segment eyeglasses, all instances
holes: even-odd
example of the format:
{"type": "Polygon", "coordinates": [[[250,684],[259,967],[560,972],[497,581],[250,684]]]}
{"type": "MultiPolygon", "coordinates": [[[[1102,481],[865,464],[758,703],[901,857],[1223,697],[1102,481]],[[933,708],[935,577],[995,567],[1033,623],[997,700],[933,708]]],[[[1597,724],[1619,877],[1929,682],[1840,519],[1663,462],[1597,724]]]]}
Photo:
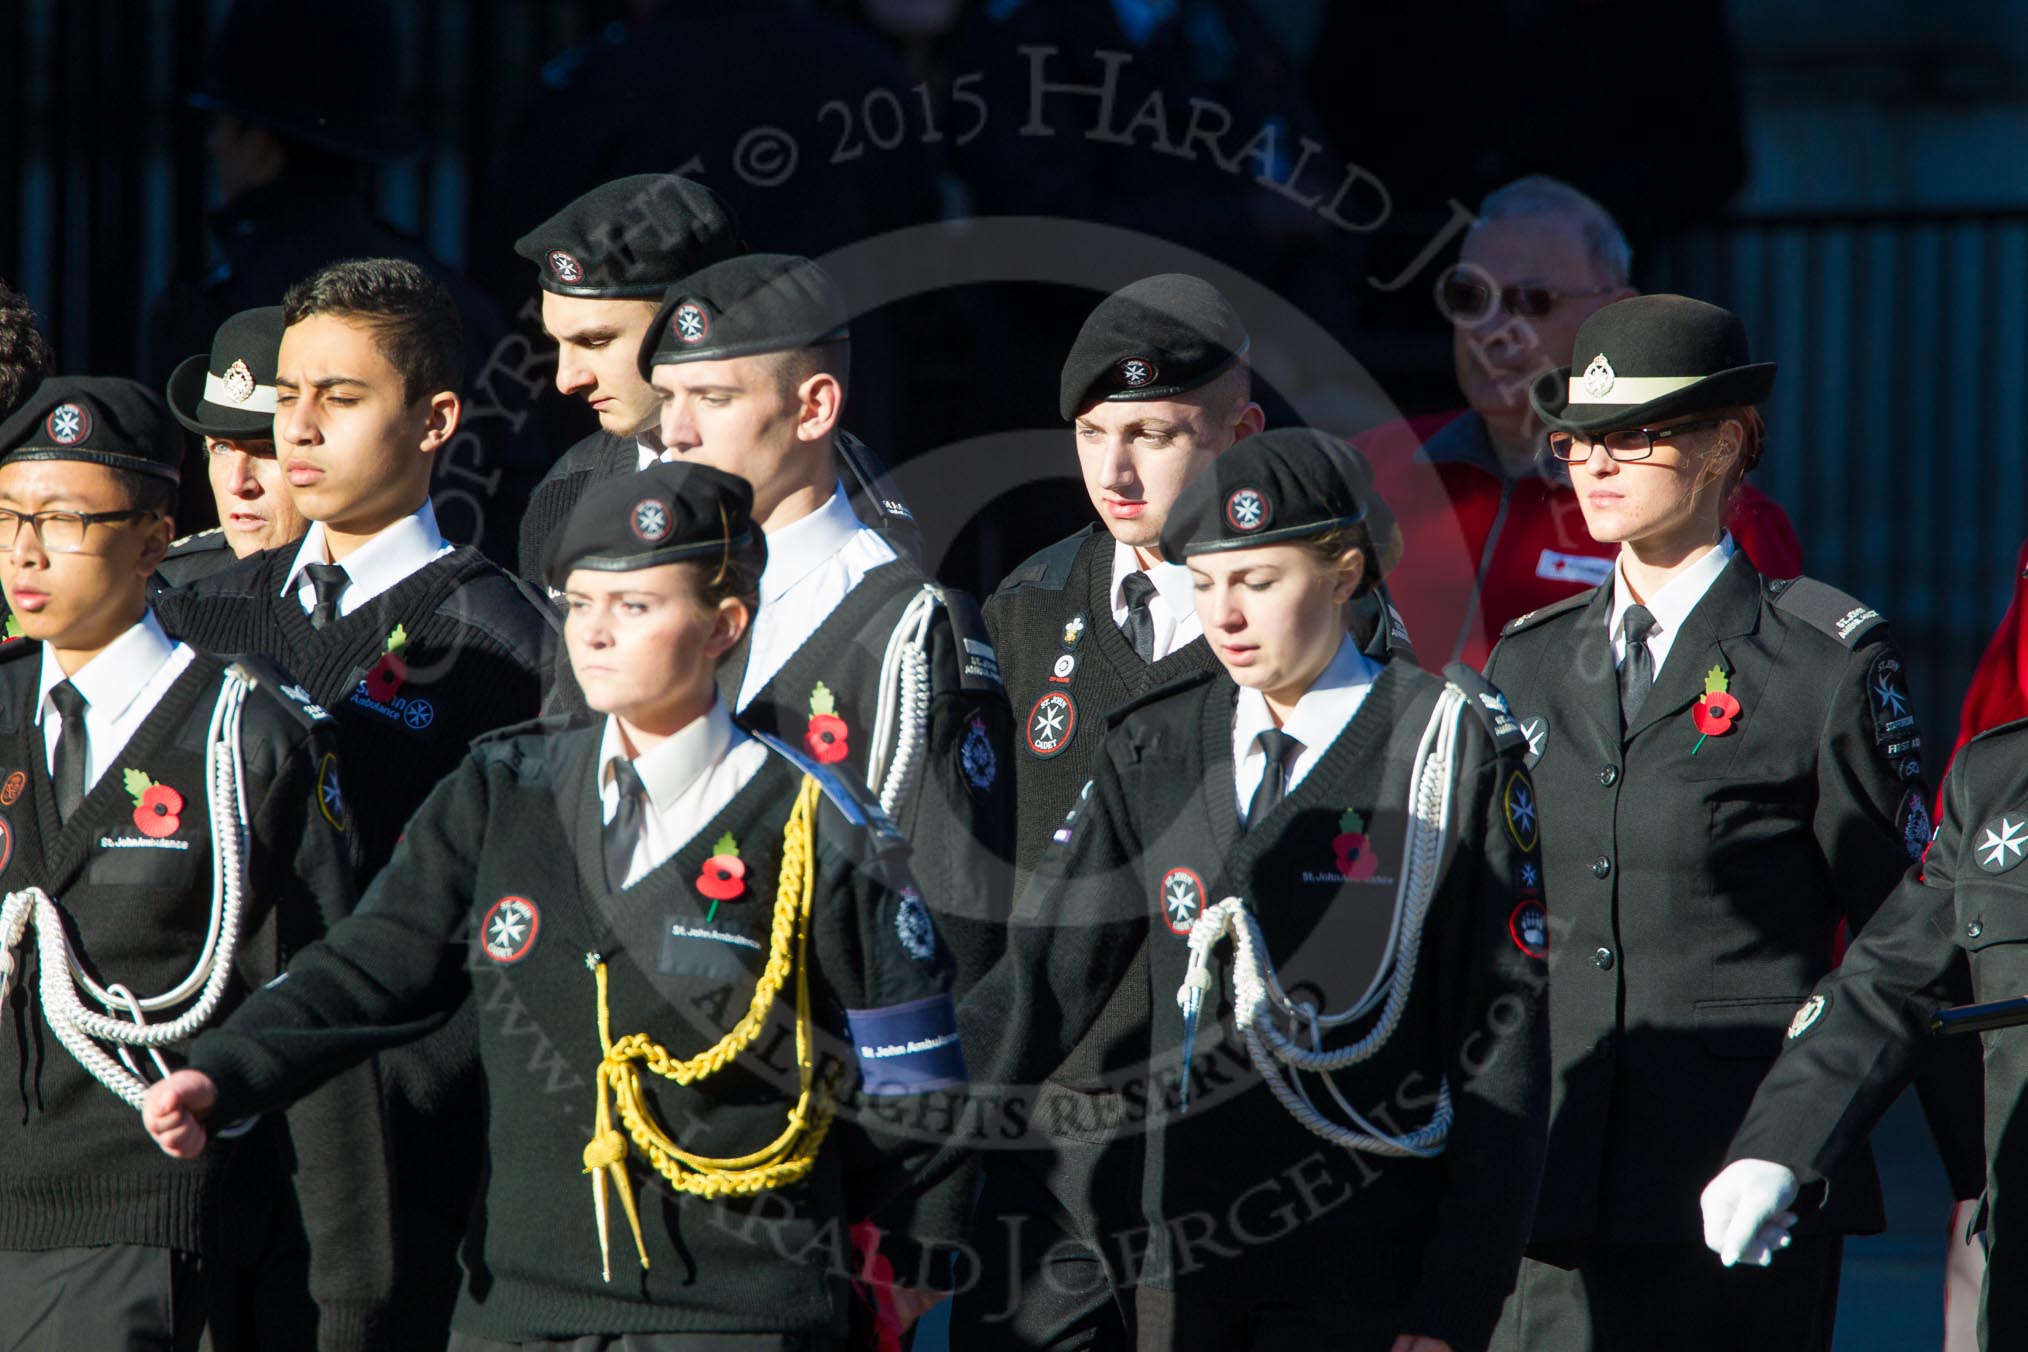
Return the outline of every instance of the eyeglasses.
{"type": "Polygon", "coordinates": [[[1546,438],[1550,454],[1558,460],[1572,463],[1588,460],[1595,446],[1603,446],[1609,458],[1615,461],[1636,461],[1648,458],[1657,443],[1669,443],[1689,432],[1719,425],[1724,419],[1710,418],[1655,428],[1639,428],[1615,430],[1596,437],[1552,430],[1546,438]]]}
{"type": "Polygon", "coordinates": [[[1534,286],[1494,288],[1479,270],[1458,264],[1444,274],[1438,283],[1438,296],[1444,312],[1453,324],[1470,328],[1484,322],[1500,308],[1518,318],[1540,318],[1549,314],[1556,304],[1566,299],[1607,294],[1619,288],[1600,287],[1579,291],[1560,291],[1534,286]]]}
{"type": "Polygon", "coordinates": [[[21,527],[25,524],[32,526],[44,550],[52,555],[82,552],[87,531],[91,525],[151,517],[157,513],[142,509],[86,513],[59,511],[28,513],[0,510],[0,554],[14,551],[21,527]]]}

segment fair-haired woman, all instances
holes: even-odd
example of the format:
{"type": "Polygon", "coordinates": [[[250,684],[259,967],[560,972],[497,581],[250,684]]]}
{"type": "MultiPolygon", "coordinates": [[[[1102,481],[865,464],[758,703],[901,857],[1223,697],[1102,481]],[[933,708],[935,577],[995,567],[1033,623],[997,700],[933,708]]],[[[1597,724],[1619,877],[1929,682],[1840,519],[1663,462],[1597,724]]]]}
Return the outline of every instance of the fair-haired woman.
{"type": "MultiPolygon", "coordinates": [[[[1119,1129],[1148,1133],[1140,1195],[1146,1230],[1105,1239],[1135,1284],[1138,1344],[1151,1349],[1333,1347],[1361,1352],[1479,1352],[1513,1275],[1530,1210],[1547,1092],[1540,1004],[1546,940],[1521,739],[1482,680],[1462,692],[1401,659],[1376,663],[1346,631],[1351,605],[1380,581],[1386,515],[1350,449],[1321,433],[1298,429],[1262,433],[1227,450],[1183,495],[1160,541],[1166,558],[1189,565],[1207,638],[1230,680],[1205,673],[1132,705],[1105,738],[1094,779],[1060,830],[1015,918],[1008,958],[966,1002],[962,1024],[1003,1085],[1031,1084],[1087,1033],[1109,1041],[1110,1088],[1145,1112],[1119,1129]]],[[[1042,1103],[1030,1117],[1045,1132],[1063,1104],[1042,1103]]]]}
{"type": "Polygon", "coordinates": [[[1761,1080],[1829,961],[1840,920],[1863,923],[1931,835],[1918,738],[1900,660],[1878,613],[1819,581],[1762,578],[1722,529],[1722,514],[1758,443],[1753,410],[1772,389],[1774,366],[1751,363],[1741,323],[1724,309],[1680,296],[1645,295],[1604,307],[1580,328],[1571,367],[1542,377],[1531,393],[1555,456],[1567,464],[1591,535],[1621,547],[1610,582],[1509,624],[1486,667],[1530,737],[1557,951],[1550,991],[1555,1090],[1548,1160],[1529,1256],[1494,1345],[1506,1349],[1779,1347],[1803,1352],[1830,1347],[1842,1234],[1879,1228],[1879,1195],[1868,1160],[1830,1186],[1827,1206],[1804,1219],[1793,1261],[1773,1272],[1722,1268],[1703,1250],[1698,1199],[1761,1080]]]}
{"type": "Polygon", "coordinates": [[[901,1219],[884,1247],[907,1281],[956,1236],[969,1181],[933,1137],[881,1128],[914,1115],[915,1097],[963,1087],[947,953],[907,875],[893,827],[839,778],[737,728],[716,696],[715,668],[750,622],[765,548],[746,481],[704,467],[666,464],[590,490],[551,544],[546,572],[568,598],[566,638],[574,671],[595,717],[523,726],[483,740],[426,801],[356,913],[191,1050],[190,1065],[152,1088],[143,1120],[169,1154],[194,1156],[212,1128],[292,1101],[347,1064],[424,1034],[464,1001],[478,1000],[489,1170],[463,1253],[468,1274],[452,1321],[455,1352],[513,1349],[822,1349],[847,1326],[850,1255],[831,1246],[846,1223],[876,1213],[901,1219]],[[880,1112],[847,1113],[844,1091],[882,1101],[880,1112]],[[444,962],[447,942],[464,929],[472,952],[444,962]]]}

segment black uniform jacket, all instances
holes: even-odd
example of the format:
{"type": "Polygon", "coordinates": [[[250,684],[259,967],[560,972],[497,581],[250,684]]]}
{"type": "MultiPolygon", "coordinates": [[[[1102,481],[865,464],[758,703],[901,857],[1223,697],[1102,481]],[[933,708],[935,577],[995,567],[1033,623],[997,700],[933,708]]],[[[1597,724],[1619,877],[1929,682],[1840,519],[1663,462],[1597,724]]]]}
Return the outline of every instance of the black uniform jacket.
{"type": "MultiPolygon", "coordinates": [[[[1540,1166],[1547,1087],[1542,897],[1524,878],[1538,863],[1520,750],[1499,750],[1475,694],[1456,743],[1449,833],[1427,862],[1436,887],[1419,947],[1401,957],[1412,974],[1399,1025],[1370,1058],[1336,1075],[1339,1092],[1375,1125],[1397,1134],[1425,1125],[1445,1085],[1456,1112],[1443,1152],[1428,1160],[1350,1152],[1307,1131],[1263,1082],[1232,1025],[1234,945],[1228,937],[1212,952],[1213,981],[1185,1072],[1178,992],[1187,975],[1190,930],[1224,897],[1244,899],[1291,998],[1335,1014],[1358,1002],[1380,976],[1401,883],[1411,766],[1443,683],[1403,659],[1386,665],[1347,728],[1267,818],[1240,826],[1230,754],[1236,686],[1201,675],[1128,711],[1101,747],[1093,781],[1069,815],[1016,910],[1007,957],[963,1004],[961,1023],[979,1075],[1017,1097],[1053,1071],[1103,1016],[1108,1047],[1079,1094],[1050,1085],[1028,1115],[1032,1140],[1096,1141],[1145,1132],[1141,1238],[1106,1237],[1147,1249],[1141,1279],[1169,1290],[1199,1286],[1268,1304],[1357,1304],[1393,1315],[1399,1332],[1443,1337],[1461,1352],[1484,1347],[1522,1255],[1540,1166]]],[[[1335,1122],[1348,1121],[1317,1075],[1303,1075],[1308,1096],[1335,1122]]],[[[1326,1034],[1326,1047],[1344,1047],[1372,1030],[1372,1016],[1326,1034]]]]}
{"type": "MultiPolygon", "coordinates": [[[[0,1018],[0,1077],[7,1106],[0,1114],[0,1248],[29,1249],[135,1244],[217,1255],[298,1209],[312,1248],[311,1289],[322,1310],[323,1347],[353,1346],[382,1311],[393,1282],[393,1213],[379,1099],[370,1074],[343,1076],[282,1119],[263,1120],[248,1136],[221,1142],[194,1165],[169,1160],[147,1139],[134,1110],[97,1081],[56,1038],[43,1013],[37,940],[32,929],[15,956],[21,968],[0,1018]]],[[[205,945],[212,912],[214,825],[205,783],[204,746],[225,663],[200,654],[177,677],[66,821],[57,822],[44,742],[54,720],[36,724],[40,644],[18,641],[0,645],[0,893],[40,887],[59,905],[76,959],[102,986],[118,982],[144,998],[169,990],[189,974],[205,945]]],[[[352,908],[352,847],[333,720],[280,692],[287,679],[270,662],[247,660],[260,679],[244,704],[240,739],[249,842],[238,944],[217,1022],[352,908]]],[[[149,1013],[151,1023],[171,1022],[189,1005],[149,1013]]],[[[179,1045],[166,1053],[172,1067],[182,1059],[179,1045]]],[[[155,1077],[144,1053],[133,1059],[155,1077]]]]}
{"type": "MultiPolygon", "coordinates": [[[[1733,1141],[1727,1159],[1760,1158],[1788,1165],[1807,1183],[1833,1180],[1848,1161],[1863,1154],[1869,1131],[1917,1071],[1940,1050],[1928,1019],[1944,1004],[2005,999],[2028,992],[2028,868],[2021,867],[2028,842],[2028,722],[2015,722],[1979,735],[1959,752],[1945,782],[1940,827],[1925,859],[1885,901],[1836,969],[1794,1013],[1786,1044],[1733,1141]]],[[[2028,1028],[2012,1027],[1984,1033],[1986,1193],[1982,1208],[1988,1247],[1981,1345],[1994,1350],[2028,1346],[2028,1277],[2018,1271],[2024,1250],[2001,1220],[2002,1197],[2018,1197],[2025,1186],[2014,1175],[2028,1163],[2028,1115],[2020,1107],[2028,1082],[2028,1028]]]]}
{"type": "MultiPolygon", "coordinates": [[[[1827,585],[1805,579],[1763,580],[1739,551],[1682,624],[1631,729],[1623,729],[1608,631],[1609,584],[1510,623],[1486,666],[1531,738],[1554,947],[1550,1008],[1556,1084],[1536,1241],[1698,1242],[1702,1234],[1698,1198],[1775,1055],[1792,1012],[1828,969],[1840,919],[1861,926],[1928,840],[1930,825],[1915,725],[1897,652],[1878,614],[1827,585]],[[1700,703],[1732,717],[1701,724],[1700,703]],[[1732,701],[1707,700],[1707,687],[1723,683],[1732,701]]],[[[1871,1159],[1858,1155],[1812,1226],[1842,1232],[1869,1232],[1883,1223],[1871,1159]]]]}
{"type": "Polygon", "coordinates": [[[468,1273],[453,1327],[495,1341],[655,1332],[842,1333],[851,1263],[844,1227],[874,1211],[900,1228],[882,1243],[906,1280],[917,1281],[917,1246],[955,1241],[971,1178],[936,1130],[913,1130],[926,1099],[965,1088],[950,993],[951,960],[909,879],[900,834],[836,774],[778,753],[671,857],[618,893],[604,886],[597,776],[598,723],[543,721],[485,736],[425,802],[354,914],[193,1051],[193,1063],[219,1083],[219,1118],[290,1101],[341,1067],[428,1030],[461,1005],[477,1006],[486,1106],[486,1181],[461,1254],[468,1273]],[[673,1191],[635,1148],[627,1160],[652,1266],[642,1271],[617,1196],[610,1199],[611,1282],[603,1281],[592,1193],[582,1156],[593,1129],[601,1053],[598,993],[587,954],[607,964],[611,1038],[643,1032],[679,1059],[705,1051],[746,1014],[768,954],[790,810],[806,772],[824,785],[814,820],[813,914],[807,945],[754,1042],[723,1069],[683,1085],[643,1070],[644,1095],[665,1132],[686,1150],[723,1158],[758,1150],[782,1131],[798,1092],[793,1012],[801,979],[810,983],[817,1069],[842,1068],[839,1110],[805,1180],[755,1197],[704,1203],[673,1191]],[[448,937],[469,936],[456,959],[439,958],[448,937]]]}

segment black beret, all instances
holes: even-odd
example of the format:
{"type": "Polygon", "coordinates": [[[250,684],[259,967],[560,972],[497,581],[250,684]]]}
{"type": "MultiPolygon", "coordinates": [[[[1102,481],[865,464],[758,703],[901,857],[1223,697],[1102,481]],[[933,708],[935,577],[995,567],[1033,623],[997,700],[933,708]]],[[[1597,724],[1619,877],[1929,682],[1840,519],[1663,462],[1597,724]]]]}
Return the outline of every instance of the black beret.
{"type": "Polygon", "coordinates": [[[561,529],[552,534],[544,551],[543,572],[550,585],[561,590],[570,571],[581,568],[614,572],[634,571],[695,558],[721,559],[730,549],[765,551],[764,537],[752,519],[753,489],[746,479],[698,463],[668,462],[595,485],[584,494],[561,529]]]}
{"type": "Polygon", "coordinates": [[[637,364],[643,379],[650,377],[653,366],[699,360],[716,360],[760,353],[795,350],[850,336],[844,304],[827,274],[812,260],[794,255],[756,254],[731,258],[704,268],[670,287],[662,308],[645,335],[637,364]]]}
{"type": "Polygon", "coordinates": [[[1383,575],[1399,558],[1395,518],[1374,489],[1371,465],[1355,447],[1325,433],[1304,427],[1265,431],[1240,440],[1221,453],[1183,490],[1162,531],[1161,550],[1167,561],[1179,563],[1192,554],[1301,540],[1364,521],[1376,548],[1375,569],[1383,575]]]}
{"type": "Polygon", "coordinates": [[[21,460],[76,460],[174,481],[179,480],[183,440],[161,399],[143,384],[126,378],[57,376],[46,379],[0,427],[0,464],[21,460]]]}
{"type": "Polygon", "coordinates": [[[176,367],[167,383],[166,396],[171,413],[188,431],[223,439],[272,439],[276,402],[275,382],[279,345],[284,325],[281,307],[264,307],[240,312],[228,318],[216,332],[210,354],[190,356],[176,367]]]}
{"type": "Polygon", "coordinates": [[[1079,332],[1062,369],[1059,409],[1064,420],[1072,420],[1080,409],[1097,400],[1123,401],[1167,399],[1203,386],[1227,370],[1246,351],[1249,341],[1241,320],[1223,295],[1211,283],[1187,274],[1163,274],[1139,280],[1110,295],[1093,310],[1079,332]]]}
{"type": "Polygon", "coordinates": [[[671,284],[700,269],[735,255],[739,249],[739,229],[734,210],[711,188],[674,174],[641,174],[610,181],[586,193],[516,241],[515,252],[536,265],[541,288],[562,295],[595,298],[660,299],[671,284]]]}

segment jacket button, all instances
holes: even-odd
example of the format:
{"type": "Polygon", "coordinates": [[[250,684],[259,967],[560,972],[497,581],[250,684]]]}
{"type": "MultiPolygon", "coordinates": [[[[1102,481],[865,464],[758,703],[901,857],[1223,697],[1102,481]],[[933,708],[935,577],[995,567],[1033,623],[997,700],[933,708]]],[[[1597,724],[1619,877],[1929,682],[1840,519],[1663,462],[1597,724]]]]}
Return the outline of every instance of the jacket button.
{"type": "Polygon", "coordinates": [[[1613,951],[1609,947],[1601,946],[1596,949],[1594,956],[1594,962],[1601,971],[1610,971],[1614,965],[1615,959],[1613,951]]]}
{"type": "Polygon", "coordinates": [[[1619,776],[1619,769],[1616,765],[1606,764],[1599,773],[1599,780],[1602,786],[1610,787],[1616,783],[1619,776]]]}
{"type": "Polygon", "coordinates": [[[1607,858],[1602,856],[1590,867],[1595,878],[1604,879],[1608,877],[1612,869],[1611,861],[1607,858]]]}
{"type": "Polygon", "coordinates": [[[1980,937],[1982,933],[1982,926],[1980,922],[1976,920],[1967,924],[1965,932],[1968,938],[1976,939],[1980,937]]]}

